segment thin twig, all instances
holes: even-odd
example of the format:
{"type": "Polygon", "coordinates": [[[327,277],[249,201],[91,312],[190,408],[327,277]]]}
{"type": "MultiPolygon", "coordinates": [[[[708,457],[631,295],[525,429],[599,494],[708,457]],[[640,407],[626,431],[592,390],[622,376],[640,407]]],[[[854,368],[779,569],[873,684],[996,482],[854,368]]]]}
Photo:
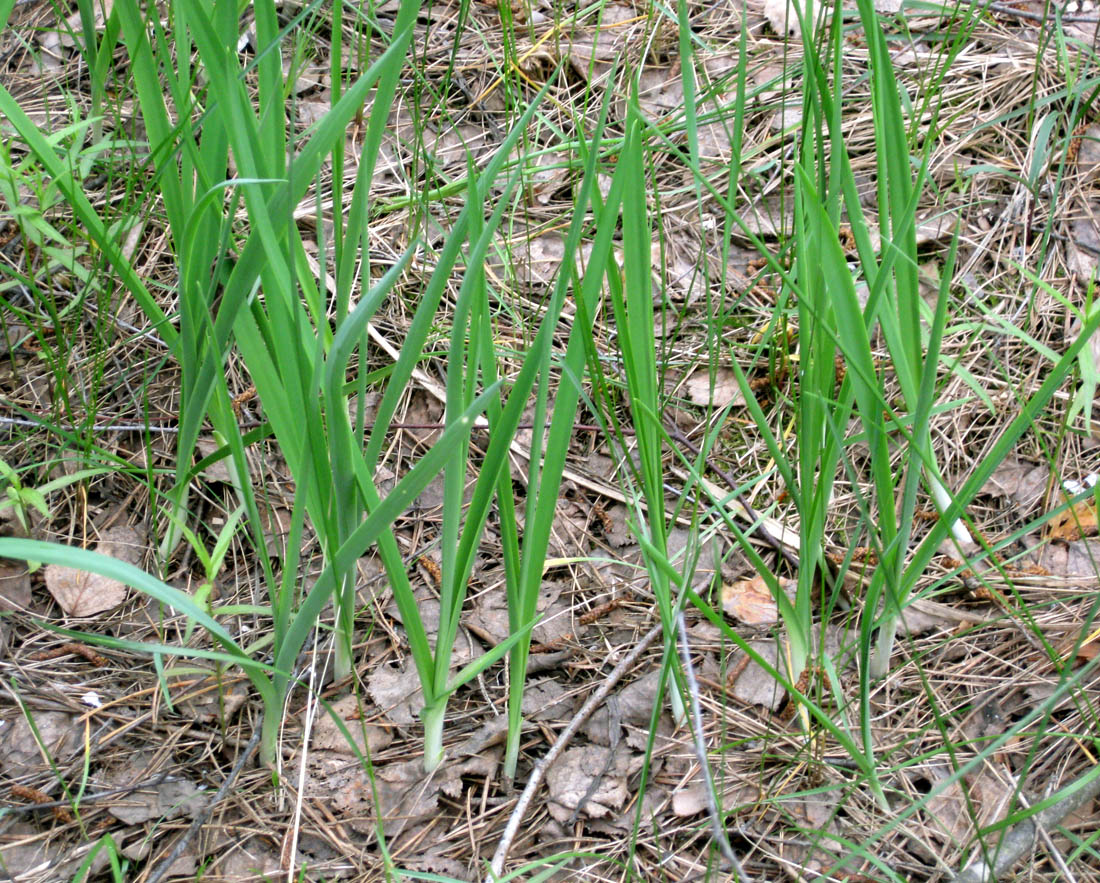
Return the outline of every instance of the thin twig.
{"type": "MultiPolygon", "coordinates": [[[[444,430],[448,428],[446,423],[436,421],[432,422],[412,422],[390,423],[389,429],[396,430],[400,429],[411,430],[444,430]]],[[[604,427],[594,424],[574,423],[572,427],[574,431],[587,432],[604,432],[604,427]]],[[[535,424],[531,422],[522,422],[516,425],[518,430],[529,430],[534,428],[535,424]]],[[[624,435],[634,435],[635,431],[631,429],[622,429],[624,435]]],[[[547,420],[544,425],[544,429],[550,429],[551,423],[547,420]]]]}
{"type": "Polygon", "coordinates": [[[257,749],[261,737],[263,716],[257,720],[253,734],[242,753],[238,758],[219,790],[195,818],[187,830],[179,839],[170,854],[160,864],[145,883],[157,883],[168,874],[172,866],[207,821],[215,808],[229,791],[238,776],[257,749]]]}
{"type": "Polygon", "coordinates": [[[640,656],[661,635],[662,627],[659,623],[645,634],[634,647],[607,676],[601,685],[589,698],[562,732],[543,758],[537,761],[517,803],[490,863],[490,871],[485,883],[491,883],[502,875],[504,864],[524,816],[547,770],[562,752],[579,729],[609,694],[618,682],[629,671],[640,656]]]}
{"type": "Polygon", "coordinates": [[[741,863],[734,853],[725,831],[718,808],[713,778],[710,771],[703,734],[703,724],[699,698],[699,689],[692,662],[683,612],[677,613],[677,625],[680,642],[680,652],[690,697],[693,740],[702,778],[704,782],[708,809],[712,830],[712,837],[730,866],[734,868],[736,879],[750,883],[753,879],[747,875],[741,863]]]}
{"type": "Polygon", "coordinates": [[[1047,15],[1017,8],[1004,4],[995,2],[986,4],[984,8],[996,13],[1029,21],[1053,23],[1058,21],[1076,23],[1100,23],[1100,17],[1094,15],[1064,14],[1058,15],[1047,15]]]}
{"type": "MultiPolygon", "coordinates": [[[[1040,824],[1038,828],[1038,833],[1045,846],[1048,856],[1058,869],[1066,883],[1077,883],[1076,877],[1071,871],[1046,828],[1040,824]]],[[[1017,793],[1017,801],[1026,809],[1030,809],[1030,803],[1022,793],[1017,793]]],[[[1020,785],[1018,778],[1014,777],[1016,784],[1020,785]]]]}
{"type": "Polygon", "coordinates": [[[1058,802],[1046,807],[1032,817],[1022,821],[1007,832],[997,846],[989,852],[994,853],[991,866],[981,857],[954,877],[954,883],[990,883],[1004,874],[1026,853],[1034,847],[1038,831],[1057,825],[1069,814],[1087,803],[1100,793],[1100,777],[1094,767],[1078,779],[1077,783],[1092,777],[1058,802]]]}
{"type": "Polygon", "coordinates": [[[66,423],[51,423],[45,418],[37,420],[0,416],[0,425],[51,429],[62,432],[74,433],[90,430],[94,432],[144,432],[170,434],[175,434],[179,432],[178,426],[172,425],[140,424],[95,424],[88,426],[78,426],[66,423]]]}

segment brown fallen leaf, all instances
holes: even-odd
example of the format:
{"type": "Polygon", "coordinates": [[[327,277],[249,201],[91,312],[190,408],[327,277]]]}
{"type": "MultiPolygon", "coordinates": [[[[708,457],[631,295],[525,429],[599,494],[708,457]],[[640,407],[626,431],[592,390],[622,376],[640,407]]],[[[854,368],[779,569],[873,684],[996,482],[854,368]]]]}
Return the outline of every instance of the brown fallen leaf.
{"type": "Polygon", "coordinates": [[[633,533],[627,521],[630,516],[629,509],[620,502],[607,507],[606,512],[607,518],[604,524],[605,538],[612,547],[619,549],[630,544],[634,541],[633,533]]]}
{"type": "Polygon", "coordinates": [[[171,819],[183,816],[194,818],[205,806],[208,796],[199,790],[197,784],[185,779],[165,781],[124,795],[112,801],[108,808],[108,812],[126,824],[135,825],[154,819],[171,819]]]}
{"type": "Polygon", "coordinates": [[[466,865],[452,858],[435,854],[430,850],[444,848],[437,844],[425,854],[410,858],[403,862],[404,867],[411,871],[415,871],[438,876],[424,879],[437,879],[443,875],[455,879],[461,879],[469,873],[466,865]]]}
{"type": "MultiPolygon", "coordinates": [[[[707,810],[710,800],[708,796],[709,789],[706,783],[698,780],[677,789],[672,794],[671,806],[674,816],[682,818],[703,814],[707,810]]],[[[716,790],[716,796],[719,804],[724,810],[728,811],[742,805],[756,802],[759,798],[759,788],[739,781],[725,783],[724,787],[716,790]]]]}
{"type": "MultiPolygon", "coordinates": [[[[732,696],[745,704],[759,705],[775,711],[782,705],[786,697],[786,693],[769,673],[755,661],[750,660],[744,667],[734,671],[735,677],[732,688],[732,696]]],[[[773,667],[779,664],[779,656],[776,642],[770,640],[752,642],[749,646],[773,667]]]]}
{"type": "Polygon", "coordinates": [[[994,618],[995,613],[977,614],[972,610],[961,612],[953,606],[942,604],[925,599],[913,599],[902,609],[901,624],[907,634],[913,637],[935,631],[951,631],[958,627],[960,623],[979,622],[994,618]]]}
{"type": "Polygon", "coordinates": [[[0,744],[0,767],[10,778],[15,779],[48,768],[40,743],[44,745],[53,763],[64,764],[80,746],[82,728],[76,724],[76,716],[65,712],[33,710],[35,730],[21,715],[12,726],[4,728],[0,744]]]}
{"type": "MultiPolygon", "coordinates": [[[[227,454],[204,469],[202,473],[203,478],[212,483],[219,483],[231,485],[235,484],[233,476],[231,455],[227,454]]],[[[210,456],[222,447],[214,438],[203,438],[198,441],[196,446],[202,459],[210,456]]]]}
{"type": "Polygon", "coordinates": [[[628,763],[626,746],[621,743],[617,749],[594,745],[579,746],[568,749],[551,765],[546,774],[546,782],[550,797],[547,807],[550,813],[559,823],[566,824],[581,813],[590,818],[602,818],[621,808],[629,796],[626,779],[628,763]]]}
{"type": "MultiPolygon", "coordinates": [[[[1051,539],[1062,542],[1074,542],[1084,537],[1096,536],[1098,532],[1098,519],[1095,498],[1080,501],[1052,517],[1048,525],[1048,534],[1051,539]]],[[[1063,495],[1062,502],[1067,502],[1063,495]]]]}
{"type": "Polygon", "coordinates": [[[640,16],[632,6],[622,3],[608,3],[603,8],[598,28],[579,30],[573,35],[569,45],[569,60],[576,72],[587,79],[590,65],[595,63],[598,74],[601,63],[605,65],[614,61],[632,40],[636,40],[644,34],[644,16],[640,16]]]}
{"type": "Polygon", "coordinates": [[[1063,578],[1095,580],[1100,569],[1100,541],[1092,538],[1062,543],[1043,543],[1032,554],[1032,561],[1050,575],[1063,578]]]}
{"type": "Polygon", "coordinates": [[[557,234],[547,234],[530,240],[521,252],[525,259],[520,263],[519,276],[526,286],[547,286],[554,280],[565,255],[565,238],[557,234]]]}
{"type": "MultiPolygon", "coordinates": [[[[45,570],[46,587],[68,617],[87,617],[113,609],[125,601],[128,591],[126,585],[112,578],[51,563],[45,570]]],[[[131,564],[136,564],[143,554],[144,540],[134,528],[123,525],[105,530],[95,551],[131,564]]]]}
{"type": "Polygon", "coordinates": [[[69,849],[53,838],[45,837],[31,824],[17,821],[8,825],[0,836],[0,849],[5,875],[14,880],[31,879],[47,879],[41,875],[45,871],[52,875],[52,879],[67,879],[60,871],[64,858],[69,849]]]}
{"type": "MultiPolygon", "coordinates": [[[[758,575],[749,579],[737,581],[731,584],[723,585],[721,594],[723,610],[728,615],[747,625],[760,626],[775,624],[779,618],[778,607],[776,601],[762,576],[758,575]]],[[[782,577],[779,581],[781,589],[789,595],[794,589],[794,581],[782,577]]]]}
{"type": "Polygon", "coordinates": [[[0,609],[7,610],[25,610],[31,605],[31,584],[30,577],[26,563],[13,560],[0,561],[0,609]]]}
{"type": "Polygon", "coordinates": [[[1071,633],[1057,645],[1056,649],[1064,662],[1069,662],[1069,655],[1073,652],[1078,662],[1086,662],[1100,655],[1100,628],[1093,631],[1082,639],[1079,647],[1077,645],[1079,634],[1071,633]]]}
{"type": "Polygon", "coordinates": [[[424,703],[423,695],[417,670],[410,657],[396,667],[388,664],[375,667],[369,678],[367,687],[371,697],[389,720],[398,725],[407,726],[415,724],[418,720],[418,714],[424,703]]]}
{"type": "Polygon", "coordinates": [[[340,752],[318,751],[309,753],[305,794],[356,830],[372,833],[376,821],[380,821],[388,839],[412,831],[438,814],[440,796],[455,797],[461,794],[463,775],[489,777],[495,776],[502,752],[494,747],[458,762],[447,759],[433,773],[425,774],[422,759],[374,765],[372,776],[355,760],[340,752]]]}
{"type": "MultiPolygon", "coordinates": [[[[559,582],[546,580],[535,608],[542,618],[532,632],[532,641],[538,645],[548,645],[571,633],[575,624],[570,618],[571,607],[567,600],[562,598],[562,586],[559,582]]],[[[503,591],[483,592],[472,610],[463,619],[463,623],[483,639],[491,639],[494,643],[508,639],[510,632],[506,598],[503,591]]],[[[462,646],[456,640],[456,647],[462,646]]]]}
{"type": "MultiPolygon", "coordinates": [[[[651,672],[625,686],[606,703],[595,711],[581,730],[590,741],[598,745],[611,746],[618,742],[623,728],[630,730],[643,730],[648,739],[649,725],[657,698],[660,672],[651,672]]],[[[659,730],[665,721],[662,716],[658,725],[659,730]]]]}
{"type": "Polygon", "coordinates": [[[529,681],[525,689],[522,707],[526,719],[533,721],[541,721],[568,720],[572,707],[572,698],[563,685],[554,679],[545,679],[537,682],[529,681]]]}
{"type": "MultiPolygon", "coordinates": [[[[638,818],[638,804],[631,800],[617,816],[599,820],[592,820],[585,826],[591,834],[603,834],[620,838],[624,833],[635,831],[638,818]]],[[[669,794],[666,789],[656,786],[650,779],[640,799],[641,807],[641,824],[648,830],[653,830],[662,823],[661,817],[663,810],[671,803],[669,794]]]]}
{"type": "Polygon", "coordinates": [[[1008,457],[1000,464],[982,487],[981,493],[996,497],[1006,497],[1026,511],[1030,510],[1046,492],[1050,471],[1046,463],[1035,463],[1014,457],[1008,457]]]}
{"type": "Polygon", "coordinates": [[[269,556],[281,558],[283,557],[286,540],[290,530],[292,515],[292,511],[284,507],[274,506],[260,510],[260,517],[264,538],[265,547],[269,556]]]}
{"type": "MultiPolygon", "coordinates": [[[[390,728],[374,723],[364,723],[360,718],[360,704],[362,700],[351,694],[331,703],[331,712],[341,718],[361,753],[366,746],[372,756],[392,743],[393,736],[390,728]],[[364,744],[364,731],[367,739],[364,744]]],[[[348,743],[345,735],[336,724],[328,710],[321,710],[317,717],[312,731],[311,746],[313,750],[327,750],[354,756],[354,750],[348,743]]]]}
{"type": "Polygon", "coordinates": [[[975,826],[980,830],[1005,817],[1014,803],[1015,783],[998,768],[1001,764],[987,764],[967,777],[966,784],[970,804],[976,816],[972,821],[969,830],[973,831],[975,826]]]}
{"type": "Polygon", "coordinates": [[[222,677],[212,674],[207,677],[193,677],[168,683],[177,710],[189,720],[204,723],[229,719],[243,706],[248,696],[247,682],[244,678],[222,677]]]}
{"type": "MultiPolygon", "coordinates": [[[[200,857],[198,847],[192,842],[172,863],[168,868],[166,876],[171,879],[193,879],[198,868],[200,857]]],[[[127,844],[122,848],[122,855],[132,861],[142,861],[148,859],[154,848],[152,839],[148,837],[140,837],[127,844]]],[[[167,853],[157,851],[157,858],[163,858],[167,853]]],[[[210,878],[204,875],[204,880],[210,878]]]]}
{"type": "Polygon", "coordinates": [[[96,551],[124,562],[133,565],[139,564],[144,554],[145,548],[145,535],[143,531],[128,525],[119,525],[104,530],[100,536],[96,551]]]}
{"type": "Polygon", "coordinates": [[[681,76],[677,65],[668,70],[646,66],[638,77],[638,99],[641,109],[649,116],[659,119],[675,112],[677,108],[682,106],[683,98],[683,85],[681,76]]]}
{"type": "Polygon", "coordinates": [[[557,191],[562,190],[568,185],[571,178],[568,155],[561,150],[534,157],[528,187],[530,197],[539,205],[548,205],[553,199],[557,191]]]}
{"type": "Polygon", "coordinates": [[[911,774],[918,785],[939,791],[928,798],[924,810],[931,824],[927,830],[939,839],[955,843],[965,842],[973,828],[973,822],[968,811],[966,796],[958,781],[948,782],[952,772],[948,764],[940,761],[930,761],[912,769],[911,774]]]}
{"type": "Polygon", "coordinates": [[[259,836],[254,836],[243,840],[236,838],[226,844],[213,861],[204,871],[201,879],[216,881],[220,883],[251,883],[258,880],[272,880],[285,875],[285,869],[281,866],[279,853],[259,836]]]}
{"type": "Polygon", "coordinates": [[[717,368],[712,389],[709,369],[701,368],[693,372],[684,383],[684,389],[689,400],[694,404],[701,407],[709,406],[720,409],[729,405],[738,406],[744,405],[745,401],[735,373],[730,368],[717,368]]]}

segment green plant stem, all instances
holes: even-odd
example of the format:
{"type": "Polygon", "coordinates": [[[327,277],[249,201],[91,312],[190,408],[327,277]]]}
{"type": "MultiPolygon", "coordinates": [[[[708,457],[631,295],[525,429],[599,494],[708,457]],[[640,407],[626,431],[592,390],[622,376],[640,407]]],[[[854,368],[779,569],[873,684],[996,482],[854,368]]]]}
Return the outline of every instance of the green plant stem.
{"type": "Polygon", "coordinates": [[[423,722],[425,731],[424,738],[424,764],[426,771],[430,772],[435,769],[443,759],[443,742],[442,737],[445,719],[446,705],[445,698],[431,706],[426,706],[421,712],[421,718],[423,722]]]}

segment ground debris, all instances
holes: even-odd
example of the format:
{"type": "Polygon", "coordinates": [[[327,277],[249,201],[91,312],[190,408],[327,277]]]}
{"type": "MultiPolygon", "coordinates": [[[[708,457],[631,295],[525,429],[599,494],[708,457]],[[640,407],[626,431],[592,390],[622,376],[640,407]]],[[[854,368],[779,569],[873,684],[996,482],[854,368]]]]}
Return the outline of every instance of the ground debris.
{"type": "Polygon", "coordinates": [[[360,763],[343,752],[323,751],[310,753],[305,791],[309,798],[323,803],[339,819],[348,823],[354,829],[369,834],[380,820],[387,838],[414,837],[416,830],[436,816],[441,797],[457,798],[462,793],[464,776],[481,778],[494,776],[500,761],[500,749],[491,746],[458,762],[447,759],[431,774],[424,773],[422,756],[408,761],[377,762],[373,767],[373,780],[360,763]]]}
{"type": "Polygon", "coordinates": [[[25,716],[18,717],[13,724],[0,732],[0,768],[7,775],[15,779],[48,768],[44,750],[51,763],[65,763],[76,753],[81,741],[82,727],[78,725],[76,715],[58,711],[43,711],[29,708],[27,712],[33,716],[34,724],[33,728],[25,716]]]}
{"type": "MultiPolygon", "coordinates": [[[[45,569],[46,586],[66,615],[79,618],[92,616],[112,609],[125,602],[129,589],[117,580],[87,571],[76,570],[62,565],[52,564],[45,569]]],[[[145,552],[145,537],[132,527],[122,525],[104,531],[96,548],[96,552],[133,564],[139,563],[145,552]]]]}
{"type": "Polygon", "coordinates": [[[369,677],[368,687],[371,697],[389,720],[396,724],[407,726],[417,722],[419,711],[423,706],[424,702],[419,675],[410,656],[396,666],[389,664],[377,666],[369,677]]]}
{"type": "MultiPolygon", "coordinates": [[[[721,592],[723,610],[730,616],[749,626],[772,625],[779,621],[778,607],[770,588],[762,576],[756,576],[751,578],[724,585],[721,592]]],[[[782,577],[779,581],[780,589],[786,592],[789,596],[793,595],[795,584],[793,580],[782,577]]]]}
{"type": "MultiPolygon", "coordinates": [[[[382,339],[400,343],[473,181],[537,88],[548,87],[542,107],[480,206],[505,212],[484,259],[492,341],[505,396],[555,284],[570,282],[545,389],[551,413],[563,375],[559,358],[592,257],[595,213],[577,203],[583,166],[595,158],[594,194],[608,195],[630,102],[641,111],[652,233],[651,270],[661,427],[708,447],[709,469],[735,476],[744,496],[797,551],[798,513],[748,408],[763,410],[780,450],[795,464],[802,357],[794,308],[803,279],[792,182],[802,141],[802,28],[787,0],[687,4],[688,30],[680,34],[675,7],[618,0],[586,7],[444,2],[420,11],[415,46],[384,127],[359,243],[336,236],[335,158],[325,162],[305,201],[290,209],[324,303],[334,291],[338,251],[364,247],[350,310],[406,247],[415,253],[393,296],[378,308],[345,379],[365,400],[368,435],[392,376],[382,339]],[[564,248],[574,215],[585,220],[572,267],[564,248]],[[584,143],[605,107],[609,124],[594,154],[584,143]],[[736,358],[754,393],[746,402],[728,359],[736,358]],[[499,26],[509,9],[517,26],[511,38],[499,26]],[[682,106],[694,86],[695,120],[682,106]]],[[[861,553],[849,577],[850,609],[813,607],[814,645],[805,694],[838,730],[772,715],[787,699],[777,680],[730,641],[731,630],[781,672],[789,652],[773,598],[749,573],[688,469],[677,438],[661,439],[672,567],[695,555],[685,538],[718,529],[690,585],[730,617],[693,626],[705,744],[725,822],[756,879],[946,879],[962,858],[998,844],[994,824],[1078,777],[1097,707],[1095,593],[1100,547],[1085,511],[1020,537],[1021,527],[1059,505],[1059,481],[1096,468],[1096,430],[1073,409],[1094,402],[1085,349],[1079,368],[966,510],[997,551],[997,560],[934,561],[909,598],[888,679],[867,687],[857,669],[862,591],[879,561],[861,553]],[[837,733],[872,748],[891,810],[870,799],[867,779],[837,733]],[[1044,721],[988,751],[1025,713],[1044,721]],[[871,718],[870,746],[861,743],[860,713],[871,718]],[[842,842],[871,844],[853,859],[842,842]]],[[[943,78],[942,47],[958,21],[930,7],[875,0],[899,85],[926,113],[943,96],[943,137],[926,138],[927,120],[909,119],[916,161],[929,160],[914,218],[925,301],[945,290],[948,316],[930,417],[935,455],[950,488],[959,489],[1078,333],[1100,254],[1100,129],[1086,103],[1063,102],[1068,69],[1086,86],[1096,28],[1094,0],[1055,10],[1033,0],[993,4],[943,78]],[[944,255],[957,227],[960,245],[953,280],[944,255]],[[1060,51],[1041,50],[1051,32],[1060,51]]],[[[79,808],[88,832],[109,832],[139,875],[164,859],[225,752],[258,708],[257,694],[235,668],[220,682],[207,660],[167,660],[164,680],[148,657],[115,647],[99,658],[54,657],[32,615],[51,603],[101,636],[176,645],[186,619],[117,585],[0,562],[0,674],[21,693],[0,714],[0,765],[13,806],[0,840],[2,867],[23,883],[69,880],[91,843],[49,804],[86,774],[96,787],[132,757],[172,756],[174,779],[79,808]]],[[[478,881],[515,801],[499,773],[510,670],[501,660],[450,698],[446,761],[431,777],[422,773],[419,681],[383,569],[373,557],[360,570],[359,599],[374,628],[360,645],[361,699],[340,692],[329,700],[358,750],[372,756],[374,780],[328,711],[317,708],[307,751],[297,718],[282,733],[285,791],[275,795],[269,770],[251,769],[171,871],[179,879],[240,881],[282,878],[295,858],[295,879],[382,879],[380,828],[401,871],[478,881]],[[300,756],[309,756],[300,820],[292,810],[300,756]],[[288,831],[301,824],[300,855],[290,857],[288,831]]],[[[49,495],[54,535],[92,548],[111,511],[153,524],[152,501],[170,485],[181,405],[178,355],[116,280],[101,280],[101,258],[14,129],[0,246],[16,273],[0,315],[0,389],[5,461],[50,481],[84,467],[57,431],[70,423],[85,455],[119,457],[117,470],[49,495]],[[32,241],[34,224],[49,224],[48,251],[32,241]]],[[[536,627],[531,679],[527,681],[519,783],[608,671],[658,619],[651,567],[641,552],[650,514],[636,492],[638,459],[618,328],[605,301],[589,344],[608,381],[604,392],[588,379],[567,456],[579,482],[559,499],[536,627]]],[[[703,823],[707,800],[689,733],[661,706],[651,735],[662,650],[639,655],[632,684],[608,693],[537,790],[507,870],[566,851],[576,856],[554,879],[617,879],[628,856],[638,879],[696,880],[720,877],[703,823]],[[645,792],[637,765],[652,746],[645,792]]],[[[14,5],[4,81],[110,224],[128,261],[174,321],[180,270],[160,200],[129,202],[126,151],[104,148],[146,138],[124,50],[106,54],[108,112],[93,115],[83,29],[112,34],[110,0],[89,20],[31,2],[14,5]]],[[[851,214],[862,208],[876,262],[884,260],[876,138],[866,34],[843,3],[843,54],[825,72],[845,98],[837,112],[855,188],[830,221],[862,298],[870,292],[851,214]]],[[[382,51],[400,2],[384,0],[373,19],[330,60],[332,34],[320,18],[281,58],[297,151],[340,93],[331,71],[353,82],[382,51]]],[[[460,278],[452,276],[415,371],[373,478],[384,496],[439,436],[446,409],[439,399],[460,278]]],[[[264,660],[269,617],[251,530],[235,533],[218,580],[218,621],[264,660]]],[[[455,647],[456,665],[508,637],[496,508],[479,546],[455,647]]],[[[852,423],[827,518],[828,549],[873,548],[866,444],[852,423]]],[[[277,444],[248,439],[247,458],[263,513],[262,541],[278,573],[295,493],[277,444]]],[[[443,479],[434,480],[393,528],[412,575],[439,547],[443,479]]],[[[1035,879],[1058,875],[1052,855],[1071,856],[1076,880],[1094,880],[1095,805],[1078,808],[1080,838],[1047,825],[1057,847],[1029,858],[1035,879]]],[[[193,483],[191,522],[206,539],[240,503],[227,457],[193,483]]],[[[243,433],[263,426],[264,410],[232,345],[224,364],[228,393],[243,433]]],[[[361,116],[331,138],[348,187],[364,162],[370,97],[361,116]]],[[[158,575],[186,591],[202,565],[184,543],[158,575]]],[[[415,596],[430,637],[439,626],[438,583],[425,579],[415,596]]],[[[308,593],[323,553],[306,519],[300,590],[308,593]]],[[[264,68],[256,24],[246,9],[235,50],[264,68]]],[[[897,369],[876,352],[884,404],[898,420],[897,369]]],[[[603,294],[631,273],[616,230],[603,294]]],[[[937,518],[924,485],[920,488],[913,549],[937,518]]],[[[751,539],[778,578],[794,577],[799,565],[751,539]]],[[[197,55],[194,104],[168,111],[173,121],[210,102],[197,55]]],[[[530,464],[518,455],[509,463],[520,513],[530,464]]],[[[170,7],[149,6],[152,27],[173,40],[170,7]]],[[[219,310],[227,258],[211,270],[210,309],[219,310]]],[[[234,243],[256,217],[242,211],[228,234],[234,243]]],[[[257,311],[274,305],[266,286],[249,297],[257,311]]],[[[209,636],[195,628],[190,648],[213,649],[209,636]]],[[[279,0],[280,25],[302,10],[279,0]]],[[[154,568],[146,537],[132,543],[154,568]]],[[[217,448],[206,426],[199,453],[217,448]]],[[[225,172],[241,181],[235,150],[225,172]]]]}
{"type": "Polygon", "coordinates": [[[333,717],[338,717],[353,738],[357,752],[374,755],[393,742],[392,728],[363,720],[363,699],[350,694],[332,702],[330,708],[319,709],[311,734],[311,749],[315,751],[331,751],[352,755],[356,753],[333,717]]]}
{"type": "Polygon", "coordinates": [[[25,563],[11,559],[0,559],[0,609],[7,610],[27,610],[32,603],[30,574],[25,563]]]}
{"type": "Polygon", "coordinates": [[[982,494],[1006,497],[1016,504],[1024,514],[1028,512],[1039,502],[1048,487],[1050,471],[1046,463],[1035,463],[1015,457],[1007,457],[997,468],[982,488],[982,494]]]}
{"type": "MultiPolygon", "coordinates": [[[[108,811],[117,818],[127,824],[133,825],[154,819],[171,819],[185,816],[193,818],[205,807],[206,797],[193,782],[185,779],[170,780],[135,791],[120,797],[109,805],[108,811]]],[[[133,768],[139,771],[145,767],[143,763],[133,768]]]]}
{"type": "Polygon", "coordinates": [[[598,745],[587,745],[568,748],[546,772],[546,781],[550,796],[548,809],[555,820],[563,824],[570,823],[582,814],[589,818],[603,818],[623,807],[629,795],[626,782],[629,754],[624,744],[614,749],[598,745]]]}

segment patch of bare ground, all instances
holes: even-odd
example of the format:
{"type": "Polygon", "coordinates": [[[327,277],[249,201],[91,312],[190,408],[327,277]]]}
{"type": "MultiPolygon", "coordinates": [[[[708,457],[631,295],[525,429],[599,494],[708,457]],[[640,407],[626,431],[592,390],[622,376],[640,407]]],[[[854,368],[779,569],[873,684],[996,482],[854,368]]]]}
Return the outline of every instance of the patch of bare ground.
{"type": "MultiPolygon", "coordinates": [[[[663,654],[660,640],[638,655],[586,717],[577,713],[657,621],[652,594],[624,500],[625,455],[586,413],[571,446],[530,661],[522,762],[514,786],[501,778],[507,673],[496,665],[459,693],[450,706],[443,766],[423,774],[416,679],[399,615],[375,558],[360,563],[361,640],[353,679],[331,683],[325,633],[303,655],[283,728],[279,787],[251,755],[261,707],[239,672],[202,656],[142,653],[135,646],[212,650],[211,641],[182,618],[121,585],[100,585],[79,574],[0,563],[0,864],[15,881],[66,881],[109,834],[131,880],[385,879],[396,868],[459,880],[483,879],[534,767],[575,722],[515,829],[505,867],[562,858],[554,880],[727,880],[710,819],[716,812],[733,852],[753,879],[949,880],[1019,813],[1096,768],[1098,556],[1095,503],[1083,502],[1044,527],[1067,483],[1100,471],[1097,435],[1088,432],[1092,391],[1084,381],[1065,387],[970,507],[980,550],[947,549],[930,564],[888,678],[861,693],[858,625],[863,579],[875,563],[858,506],[867,463],[857,443],[835,491],[830,561],[851,564],[818,606],[820,664],[798,686],[851,742],[800,711],[768,671],[781,663],[783,633],[747,562],[712,514],[673,530],[673,552],[705,535],[694,583],[753,652],[734,646],[714,623],[689,610],[680,651],[692,659],[713,794],[702,774],[691,727],[655,710],[663,654]],[[876,802],[854,751],[874,756],[887,803],[876,802]],[[116,639],[104,648],[57,629],[73,629],[116,639]]],[[[918,216],[923,272],[933,293],[952,232],[960,241],[938,401],[955,403],[933,419],[937,459],[951,484],[970,474],[1076,332],[1066,302],[1082,308],[1100,249],[1100,125],[1093,120],[1095,10],[1078,7],[1059,25],[1050,5],[1021,1],[978,13],[914,3],[883,19],[916,127],[939,121],[918,216]],[[943,70],[943,46],[958,38],[966,48],[943,70]]],[[[457,39],[458,3],[426,5],[416,34],[417,67],[391,116],[367,243],[380,264],[421,234],[428,245],[371,333],[377,368],[388,364],[459,198],[445,188],[498,143],[518,101],[559,70],[528,152],[529,167],[486,270],[502,298],[498,347],[521,349],[559,265],[578,176],[578,146],[610,89],[610,137],[619,136],[629,84],[617,58],[640,70],[640,107],[683,147],[683,72],[675,22],[661,4],[513,4],[507,44],[498,7],[474,1],[457,39]]],[[[778,284],[738,229],[723,246],[721,195],[781,262],[791,230],[791,147],[800,116],[798,42],[778,37],[760,2],[689,4],[700,103],[699,152],[713,191],[697,190],[676,151],[653,159],[652,202],[662,225],[655,283],[667,306],[659,338],[670,438],[686,454],[709,430],[707,405],[745,404],[721,359],[740,358],[758,402],[781,432],[789,423],[798,329],[776,327],[778,284]],[[740,31],[745,28],[748,58],[741,180],[727,182],[740,31]],[[713,327],[723,340],[710,384],[713,327]]],[[[156,569],[152,499],[171,484],[178,370],[156,332],[110,282],[91,284],[74,269],[99,270],[93,252],[57,256],[35,244],[11,214],[0,229],[0,253],[8,278],[0,307],[0,451],[36,485],[57,482],[48,511],[4,509],[3,530],[103,549],[156,569]]],[[[3,81],[31,117],[56,130],[87,104],[72,8],[22,2],[2,39],[3,81]]],[[[723,493],[753,481],[741,504],[768,514],[753,542],[782,579],[798,565],[798,518],[769,468],[769,453],[736,406],[708,463],[707,478],[723,493]]],[[[145,205],[146,172],[103,165],[84,180],[93,205],[140,219],[126,245],[137,271],[174,307],[169,243],[159,204],[145,205]]],[[[1032,879],[1100,880],[1093,796],[1049,822],[1018,860],[1032,879]]],[[[458,665],[502,641],[509,631],[496,527],[490,522],[454,650],[458,665]]],[[[843,36],[844,130],[867,210],[874,212],[873,141],[865,43],[853,19],[843,36]]],[[[429,355],[392,431],[384,487],[439,430],[438,364],[429,355]]],[[[429,623],[435,602],[441,485],[430,485],[396,527],[429,623]]],[[[252,478],[263,486],[268,554],[281,558],[293,488],[278,451],[259,438],[249,452],[252,478]]],[[[239,537],[207,591],[215,607],[262,604],[257,558],[239,537]]],[[[289,107],[304,128],[328,107],[327,32],[316,30],[289,107]]],[[[215,535],[236,505],[231,475],[213,463],[196,479],[192,511],[215,535]]],[[[122,140],[143,132],[123,88],[127,60],[119,55],[109,120],[122,140]]],[[[230,386],[243,427],[261,427],[264,411],[243,371],[230,360],[230,386]]],[[[196,592],[207,577],[186,545],[162,570],[170,584],[196,592]]],[[[219,617],[240,640],[262,641],[270,621],[250,608],[219,617]]],[[[18,194],[63,230],[74,222],[46,192],[18,194]]],[[[594,342],[614,380],[615,327],[602,319],[594,342]]],[[[298,583],[308,589],[321,552],[307,533],[298,583]]],[[[316,239],[316,205],[297,211],[302,235],[316,239]]],[[[682,461],[668,454],[667,483],[683,486],[682,461]]],[[[354,175],[359,132],[351,130],[344,175],[354,175]]],[[[525,451],[515,451],[515,488],[521,501],[525,451]]],[[[90,863],[96,876],[110,873],[104,850],[90,863]]]]}

